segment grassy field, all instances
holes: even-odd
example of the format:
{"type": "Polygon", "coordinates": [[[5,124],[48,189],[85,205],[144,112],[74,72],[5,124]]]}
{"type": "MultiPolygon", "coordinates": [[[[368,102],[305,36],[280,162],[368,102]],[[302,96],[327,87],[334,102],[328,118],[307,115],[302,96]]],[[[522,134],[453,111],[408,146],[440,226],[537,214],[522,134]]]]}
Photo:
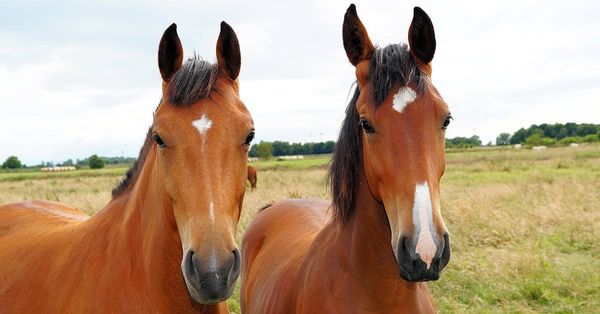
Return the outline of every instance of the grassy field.
{"type": "MultiPolygon", "coordinates": [[[[600,313],[600,198],[600,145],[575,148],[554,148],[543,151],[519,150],[476,150],[464,152],[449,152],[447,156],[448,166],[442,182],[442,209],[444,218],[452,236],[453,256],[441,279],[429,284],[439,313],[502,313],[506,312],[527,313],[549,312],[556,313],[600,313]]],[[[90,170],[53,174],[29,173],[12,173],[0,174],[0,203],[32,199],[49,199],[70,203],[92,214],[110,200],[110,191],[126,169],[117,168],[97,171],[90,170]]],[[[309,197],[328,198],[325,183],[327,156],[296,161],[264,161],[253,163],[259,170],[258,190],[246,194],[243,213],[238,230],[238,240],[259,207],[268,203],[288,198],[309,197]]],[[[229,302],[232,311],[239,312],[238,291],[229,302]]]]}

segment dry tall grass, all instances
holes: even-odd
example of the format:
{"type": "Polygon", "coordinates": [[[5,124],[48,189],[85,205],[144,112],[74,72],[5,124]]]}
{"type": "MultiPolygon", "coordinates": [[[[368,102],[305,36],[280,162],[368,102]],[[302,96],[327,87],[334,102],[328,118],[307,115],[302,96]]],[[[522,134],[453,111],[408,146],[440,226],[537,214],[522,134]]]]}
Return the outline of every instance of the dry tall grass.
{"type": "MultiPolygon", "coordinates": [[[[442,205],[443,215],[451,235],[453,256],[440,280],[429,284],[440,312],[527,312],[600,313],[600,219],[600,146],[573,148],[561,148],[538,152],[505,150],[448,153],[448,166],[442,184],[442,205]]],[[[110,191],[119,178],[113,175],[102,177],[56,177],[17,181],[3,180],[0,174],[0,203],[32,199],[50,199],[69,203],[91,213],[100,208],[110,199],[110,191]]],[[[328,198],[325,186],[325,170],[321,168],[301,169],[258,170],[258,189],[254,192],[247,191],[242,217],[238,229],[238,240],[258,209],[265,204],[288,198],[309,197],[328,198]]],[[[233,311],[239,312],[237,292],[229,302],[233,311]]]]}

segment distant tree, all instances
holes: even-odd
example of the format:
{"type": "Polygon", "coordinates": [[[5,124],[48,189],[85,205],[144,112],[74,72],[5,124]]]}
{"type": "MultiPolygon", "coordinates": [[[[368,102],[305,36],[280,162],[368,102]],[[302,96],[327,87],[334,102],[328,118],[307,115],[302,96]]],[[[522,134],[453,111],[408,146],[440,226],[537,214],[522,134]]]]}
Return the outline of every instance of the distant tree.
{"type": "Polygon", "coordinates": [[[303,151],[303,147],[302,143],[291,143],[289,149],[289,154],[292,155],[299,155],[303,154],[302,149],[303,151]]]}
{"type": "Polygon", "coordinates": [[[513,134],[510,138],[509,142],[511,143],[509,144],[519,144],[525,142],[525,140],[529,135],[529,134],[526,129],[522,128],[521,128],[513,134]]]}
{"type": "Polygon", "coordinates": [[[477,146],[481,146],[482,143],[478,135],[474,135],[469,139],[472,145],[477,146]]]}
{"type": "Polygon", "coordinates": [[[104,167],[106,162],[95,154],[88,158],[88,163],[91,169],[99,169],[104,167]]]}
{"type": "Polygon", "coordinates": [[[260,157],[259,152],[259,147],[265,143],[269,143],[272,147],[271,152],[272,156],[300,155],[321,154],[327,154],[332,153],[335,145],[335,141],[299,143],[290,143],[286,141],[281,141],[267,142],[261,141],[261,143],[255,144],[252,146],[249,152],[249,157],[260,157]]]}
{"type": "Polygon", "coordinates": [[[260,143],[255,146],[257,146],[256,151],[257,156],[264,159],[270,159],[273,155],[273,147],[272,143],[268,142],[262,141],[260,143]]]}
{"type": "Polygon", "coordinates": [[[569,136],[569,135],[568,131],[566,127],[562,126],[558,132],[556,137],[559,141],[560,140],[569,136]]]}
{"type": "Polygon", "coordinates": [[[253,144],[250,149],[248,153],[248,156],[251,157],[258,157],[257,149],[258,145],[259,144],[253,144]]]}
{"type": "Polygon", "coordinates": [[[2,164],[2,168],[5,169],[18,169],[22,167],[20,160],[15,156],[11,156],[6,159],[6,161],[2,164]]]}
{"type": "Polygon", "coordinates": [[[509,145],[510,143],[510,134],[508,133],[501,133],[496,139],[496,145],[500,146],[503,145],[509,145]]]}
{"type": "Polygon", "coordinates": [[[466,137],[457,137],[444,140],[446,141],[446,147],[451,148],[469,148],[481,146],[482,143],[478,135],[474,135],[468,138],[466,137]]]}
{"type": "Polygon", "coordinates": [[[593,135],[600,133],[600,124],[595,124],[585,123],[579,124],[571,122],[563,124],[559,123],[551,124],[544,123],[539,125],[534,124],[526,129],[522,128],[515,132],[510,138],[509,142],[512,144],[524,143],[529,138],[530,138],[529,143],[538,142],[538,145],[545,145],[548,143],[557,143],[562,145],[583,142],[587,135],[588,136],[586,140],[591,141],[593,135]],[[531,137],[536,134],[540,136],[531,137]]]}
{"type": "Polygon", "coordinates": [[[577,136],[584,137],[588,135],[594,135],[598,132],[598,128],[596,125],[590,124],[581,124],[577,126],[577,136]]]}
{"type": "Polygon", "coordinates": [[[69,159],[67,160],[62,163],[62,166],[73,166],[74,164],[72,159],[69,159]]]}
{"type": "Polygon", "coordinates": [[[328,141],[324,143],[324,149],[323,153],[332,153],[335,146],[335,141],[328,141]]]}
{"type": "Polygon", "coordinates": [[[577,134],[577,124],[572,122],[569,122],[565,124],[565,126],[568,132],[569,136],[576,136],[577,134]]]}
{"type": "Polygon", "coordinates": [[[280,141],[274,141],[272,144],[272,152],[273,156],[277,156],[290,155],[290,146],[288,142],[280,141]]]}

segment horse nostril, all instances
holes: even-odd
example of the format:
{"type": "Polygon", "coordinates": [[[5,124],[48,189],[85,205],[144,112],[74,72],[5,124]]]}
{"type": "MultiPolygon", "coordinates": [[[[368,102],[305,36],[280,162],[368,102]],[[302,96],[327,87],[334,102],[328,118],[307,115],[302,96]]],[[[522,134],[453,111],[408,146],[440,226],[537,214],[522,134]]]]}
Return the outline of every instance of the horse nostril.
{"type": "Polygon", "coordinates": [[[397,255],[396,258],[399,264],[403,266],[405,270],[410,272],[415,267],[414,262],[411,256],[409,239],[405,236],[403,236],[400,241],[398,245],[397,255]]]}
{"type": "Polygon", "coordinates": [[[188,250],[185,254],[185,255],[182,261],[182,271],[187,281],[192,282],[194,282],[198,280],[199,274],[197,267],[197,262],[195,256],[195,252],[192,250],[188,250]]]}
{"type": "Polygon", "coordinates": [[[229,273],[228,280],[230,284],[234,284],[238,277],[239,277],[241,265],[241,256],[239,251],[237,248],[232,251],[233,257],[233,262],[229,273]]]}
{"type": "Polygon", "coordinates": [[[443,245],[444,245],[440,260],[439,270],[441,271],[449,262],[451,254],[451,251],[449,238],[449,234],[446,232],[443,236],[444,241],[443,245]]]}
{"type": "Polygon", "coordinates": [[[237,248],[232,251],[232,252],[234,256],[234,261],[239,261],[240,259],[240,253],[238,249],[237,248]]]}
{"type": "Polygon", "coordinates": [[[234,257],[233,260],[233,269],[239,268],[240,263],[241,259],[241,256],[239,251],[237,248],[232,251],[234,257]]]}

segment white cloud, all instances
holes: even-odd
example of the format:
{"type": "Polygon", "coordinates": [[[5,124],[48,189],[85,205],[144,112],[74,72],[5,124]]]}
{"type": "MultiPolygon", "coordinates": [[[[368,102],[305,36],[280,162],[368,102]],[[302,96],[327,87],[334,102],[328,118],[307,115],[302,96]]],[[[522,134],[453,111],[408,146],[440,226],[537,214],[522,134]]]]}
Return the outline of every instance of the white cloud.
{"type": "MultiPolygon", "coordinates": [[[[226,20],[237,31],[242,51],[241,96],[253,115],[257,130],[257,139],[303,141],[336,139],[354,76],[343,50],[340,27],[349,1],[308,1],[248,2],[224,1],[209,3],[193,1],[178,2],[166,1],[128,3],[114,2],[10,3],[3,8],[4,18],[0,20],[0,83],[0,161],[14,154],[29,164],[45,160],[59,161],[69,158],[83,158],[91,154],[135,156],[151,121],[152,112],[160,97],[160,79],[156,63],[156,49],[162,32],[172,21],[176,22],[187,56],[196,51],[207,60],[215,60],[215,46],[221,20],[226,20]]],[[[434,60],[434,82],[450,106],[455,119],[446,135],[452,137],[479,134],[486,143],[501,132],[511,132],[534,123],[553,122],[597,122],[600,115],[600,65],[597,54],[600,49],[600,3],[589,1],[576,3],[534,1],[480,2],[428,2],[418,4],[428,12],[436,28],[437,50],[434,60]]],[[[414,4],[395,1],[357,1],[358,12],[374,43],[381,45],[406,41],[414,4]]]]}

